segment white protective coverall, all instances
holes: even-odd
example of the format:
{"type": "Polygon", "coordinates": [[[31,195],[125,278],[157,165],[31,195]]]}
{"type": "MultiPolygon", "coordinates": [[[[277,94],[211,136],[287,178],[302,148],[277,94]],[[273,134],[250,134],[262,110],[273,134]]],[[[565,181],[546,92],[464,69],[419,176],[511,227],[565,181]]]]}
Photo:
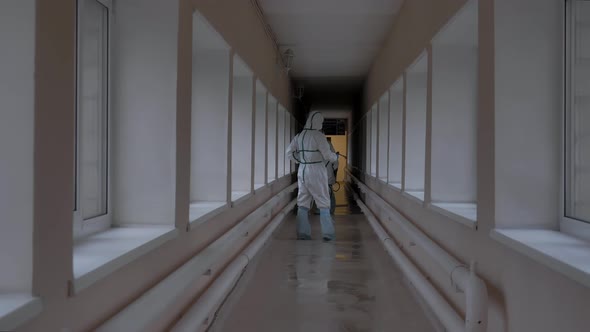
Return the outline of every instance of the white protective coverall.
{"type": "Polygon", "coordinates": [[[326,167],[326,162],[336,162],[338,159],[338,155],[330,150],[330,146],[325,136],[321,131],[324,119],[322,113],[313,110],[309,115],[305,126],[301,133],[295,136],[291,142],[286,152],[287,156],[295,162],[300,164],[298,172],[298,197],[297,234],[299,239],[307,239],[311,238],[311,231],[308,219],[308,213],[313,199],[320,210],[320,218],[324,240],[332,240],[334,237],[334,229],[330,213],[330,196],[328,184],[328,175],[326,167]]]}

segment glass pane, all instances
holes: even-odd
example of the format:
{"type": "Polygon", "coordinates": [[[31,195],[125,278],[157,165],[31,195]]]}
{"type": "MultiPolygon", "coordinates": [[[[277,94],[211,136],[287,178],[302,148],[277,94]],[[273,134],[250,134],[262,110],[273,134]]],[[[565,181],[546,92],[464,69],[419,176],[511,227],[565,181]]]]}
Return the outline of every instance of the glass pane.
{"type": "Polygon", "coordinates": [[[276,101],[269,101],[268,105],[267,114],[267,131],[268,153],[268,167],[267,182],[270,183],[276,179],[277,165],[276,155],[277,149],[277,105],[276,101]]]}
{"type": "Polygon", "coordinates": [[[108,9],[95,0],[83,0],[80,9],[79,40],[78,50],[79,54],[78,109],[78,155],[79,207],[83,218],[87,219],[107,213],[107,172],[108,120],[107,111],[108,35],[108,9]]]}
{"type": "Polygon", "coordinates": [[[571,30],[569,52],[570,69],[568,81],[570,85],[568,90],[569,104],[566,120],[566,207],[566,216],[590,222],[590,1],[575,0],[573,6],[570,24],[571,30]]]}
{"type": "Polygon", "coordinates": [[[371,130],[371,174],[373,176],[377,176],[377,165],[378,161],[377,159],[378,151],[377,153],[378,145],[378,111],[377,106],[374,105],[372,111],[371,119],[372,123],[371,130]]]}

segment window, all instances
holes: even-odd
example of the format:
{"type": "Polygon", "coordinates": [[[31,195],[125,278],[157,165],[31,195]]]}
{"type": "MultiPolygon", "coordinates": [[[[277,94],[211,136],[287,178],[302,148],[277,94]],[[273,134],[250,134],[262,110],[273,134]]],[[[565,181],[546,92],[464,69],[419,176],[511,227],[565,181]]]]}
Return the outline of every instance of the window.
{"type": "Polygon", "coordinates": [[[161,0],[153,1],[138,10],[137,4],[129,1],[116,1],[116,7],[108,0],[78,0],[77,45],[76,152],[74,232],[72,292],[76,293],[172,238],[176,235],[175,223],[176,165],[176,138],[177,70],[178,1],[161,0]],[[154,15],[158,16],[159,24],[153,24],[154,15]]]}
{"type": "Polygon", "coordinates": [[[408,194],[422,201],[424,200],[425,180],[425,155],[427,99],[427,79],[428,61],[427,54],[423,53],[413,66],[409,68],[406,74],[406,90],[405,145],[405,168],[404,191],[408,194]]]}
{"type": "Polygon", "coordinates": [[[403,155],[402,151],[403,147],[403,123],[404,91],[404,82],[403,77],[395,82],[390,89],[389,139],[388,183],[392,186],[398,189],[402,189],[402,165],[403,155]]]}
{"type": "Polygon", "coordinates": [[[33,272],[34,194],[35,82],[35,42],[36,0],[6,0],[0,2],[0,43],[4,46],[0,52],[0,156],[0,234],[0,331],[13,331],[22,323],[41,311],[41,301],[32,297],[33,272]]]}
{"type": "Polygon", "coordinates": [[[228,142],[229,120],[229,105],[230,55],[230,47],[214,28],[196,11],[193,17],[193,68],[191,134],[191,164],[189,221],[194,222],[219,211],[227,206],[229,200],[228,189],[228,154],[228,149],[231,142],[228,142]]]}
{"type": "Polygon", "coordinates": [[[590,228],[584,206],[588,201],[588,182],[584,179],[588,148],[583,131],[588,128],[588,91],[590,80],[588,62],[589,48],[588,19],[590,15],[590,3],[586,0],[546,1],[529,0],[516,7],[509,1],[496,2],[494,17],[497,23],[495,34],[495,112],[494,117],[495,143],[494,159],[495,179],[495,229],[491,234],[492,238],[551,269],[583,284],[589,285],[588,267],[590,228]]]}
{"type": "Polygon", "coordinates": [[[371,163],[370,176],[377,177],[378,161],[378,153],[379,155],[378,146],[378,115],[379,117],[378,110],[378,105],[376,104],[372,106],[371,113],[371,163]]]}
{"type": "Polygon", "coordinates": [[[363,119],[363,127],[365,131],[364,133],[365,141],[364,139],[365,151],[365,172],[367,175],[371,175],[371,152],[372,154],[371,147],[371,110],[368,110],[363,119]]]}
{"type": "Polygon", "coordinates": [[[251,71],[243,61],[238,56],[234,56],[232,104],[232,173],[231,184],[232,190],[231,197],[232,203],[249,195],[252,191],[252,144],[253,104],[252,100],[253,96],[254,82],[253,75],[251,71]]]}
{"type": "Polygon", "coordinates": [[[77,91],[76,134],[76,166],[74,228],[74,235],[109,228],[111,223],[111,217],[109,199],[109,155],[110,151],[109,126],[109,92],[110,86],[109,63],[109,24],[110,2],[101,0],[80,0],[78,4],[78,48],[77,91]],[[93,225],[85,224],[92,221],[93,225]]]}
{"type": "Polygon", "coordinates": [[[388,175],[388,169],[389,137],[389,105],[390,99],[388,90],[380,99],[378,109],[378,117],[379,127],[378,131],[379,135],[378,140],[379,157],[378,164],[378,178],[383,181],[387,183],[388,175]]]}
{"type": "Polygon", "coordinates": [[[255,154],[254,163],[255,172],[254,179],[254,190],[258,189],[264,186],[266,182],[266,168],[267,164],[266,159],[266,129],[267,107],[267,90],[260,81],[256,81],[256,99],[255,101],[256,107],[255,137],[254,156],[255,154]]]}
{"type": "MultiPolygon", "coordinates": [[[[286,127],[285,136],[285,145],[283,148],[285,152],[290,144],[292,136],[292,116],[290,112],[286,112],[286,122],[285,129],[286,127]]],[[[285,171],[286,175],[288,175],[292,173],[292,163],[288,157],[289,156],[285,155],[285,171]]]]}
{"type": "Polygon", "coordinates": [[[277,132],[277,169],[278,179],[282,178],[285,174],[285,163],[285,131],[286,117],[287,113],[284,107],[280,103],[278,107],[277,132]]]}
{"type": "Polygon", "coordinates": [[[468,225],[473,225],[477,218],[477,131],[478,89],[478,2],[471,0],[456,14],[434,39],[432,43],[432,120],[431,143],[431,189],[430,193],[431,207],[454,218],[468,225]]]}
{"type": "Polygon", "coordinates": [[[268,99],[267,116],[267,150],[268,148],[267,161],[268,165],[267,170],[267,183],[270,183],[276,180],[277,176],[277,133],[278,131],[277,122],[278,103],[275,97],[269,95],[268,99]]]}
{"type": "Polygon", "coordinates": [[[590,0],[570,0],[568,5],[567,36],[566,104],[565,121],[565,183],[564,208],[565,217],[590,223],[590,88],[590,0]]]}

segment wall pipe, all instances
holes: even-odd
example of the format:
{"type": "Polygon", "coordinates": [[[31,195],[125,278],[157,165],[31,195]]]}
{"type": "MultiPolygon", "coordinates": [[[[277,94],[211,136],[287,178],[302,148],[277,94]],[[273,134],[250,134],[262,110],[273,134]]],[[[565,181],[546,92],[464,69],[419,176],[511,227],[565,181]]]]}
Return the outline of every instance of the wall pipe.
{"type": "Polygon", "coordinates": [[[381,226],[372,213],[355,194],[355,200],[367,218],[374,231],[386,250],[409,281],[432,309],[443,325],[449,331],[464,331],[464,323],[462,319],[410,261],[400,249],[399,249],[381,226]]]}
{"type": "MultiPolygon", "coordinates": [[[[439,265],[449,277],[452,286],[465,294],[466,299],[465,328],[457,331],[480,332],[485,332],[487,328],[488,296],[487,291],[484,281],[475,274],[476,265],[473,260],[470,264],[470,268],[461,263],[437,245],[415,226],[398,212],[395,208],[385,201],[377,194],[361,182],[349,172],[349,176],[358,186],[360,190],[375,201],[381,208],[385,208],[390,216],[389,220],[394,222],[403,229],[408,236],[410,242],[419,246],[425,250],[439,265]]],[[[365,206],[367,216],[371,211],[365,206]]],[[[442,317],[438,317],[443,321],[442,317]]],[[[361,207],[360,200],[358,200],[361,207]]]]}
{"type": "Polygon", "coordinates": [[[240,248],[233,249],[237,244],[245,248],[251,240],[247,238],[251,236],[255,238],[256,234],[262,232],[274,219],[272,215],[279,208],[291,201],[290,195],[297,187],[297,182],[283,189],[211,243],[177,269],[100,325],[94,330],[101,332],[121,331],[132,332],[157,331],[162,330],[174,322],[179,313],[194,300],[205,286],[201,285],[203,279],[221,272],[237,253],[241,252],[240,248]],[[245,237],[248,241],[244,244],[245,237]]]}
{"type": "Polygon", "coordinates": [[[296,200],[293,200],[279,213],[249,246],[237,257],[230,264],[200,298],[188,309],[170,331],[177,332],[191,331],[189,332],[204,331],[209,327],[213,320],[215,314],[234,286],[238,281],[252,259],[268,240],[287,215],[296,206],[296,200]]]}

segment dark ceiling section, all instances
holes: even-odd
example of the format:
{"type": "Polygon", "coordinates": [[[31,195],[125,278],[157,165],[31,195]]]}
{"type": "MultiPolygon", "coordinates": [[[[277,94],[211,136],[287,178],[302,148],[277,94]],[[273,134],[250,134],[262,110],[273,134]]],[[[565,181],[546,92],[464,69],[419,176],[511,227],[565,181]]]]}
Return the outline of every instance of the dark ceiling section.
{"type": "Polygon", "coordinates": [[[350,78],[309,78],[305,79],[296,79],[293,81],[294,101],[293,103],[296,115],[300,123],[305,123],[306,115],[312,110],[350,109],[354,113],[361,112],[361,108],[363,92],[363,87],[364,81],[350,78]]]}
{"type": "MultiPolygon", "coordinates": [[[[294,113],[300,126],[296,132],[300,131],[305,123],[307,115],[310,110],[352,110],[352,122],[351,143],[350,147],[354,157],[363,155],[363,150],[362,143],[364,134],[358,125],[362,117],[363,88],[364,84],[363,80],[348,78],[306,78],[306,79],[293,79],[293,107],[294,113]]],[[[362,158],[354,158],[350,161],[353,166],[360,167],[362,162],[362,158]]],[[[329,118],[326,124],[330,127],[330,121],[329,118]]]]}

